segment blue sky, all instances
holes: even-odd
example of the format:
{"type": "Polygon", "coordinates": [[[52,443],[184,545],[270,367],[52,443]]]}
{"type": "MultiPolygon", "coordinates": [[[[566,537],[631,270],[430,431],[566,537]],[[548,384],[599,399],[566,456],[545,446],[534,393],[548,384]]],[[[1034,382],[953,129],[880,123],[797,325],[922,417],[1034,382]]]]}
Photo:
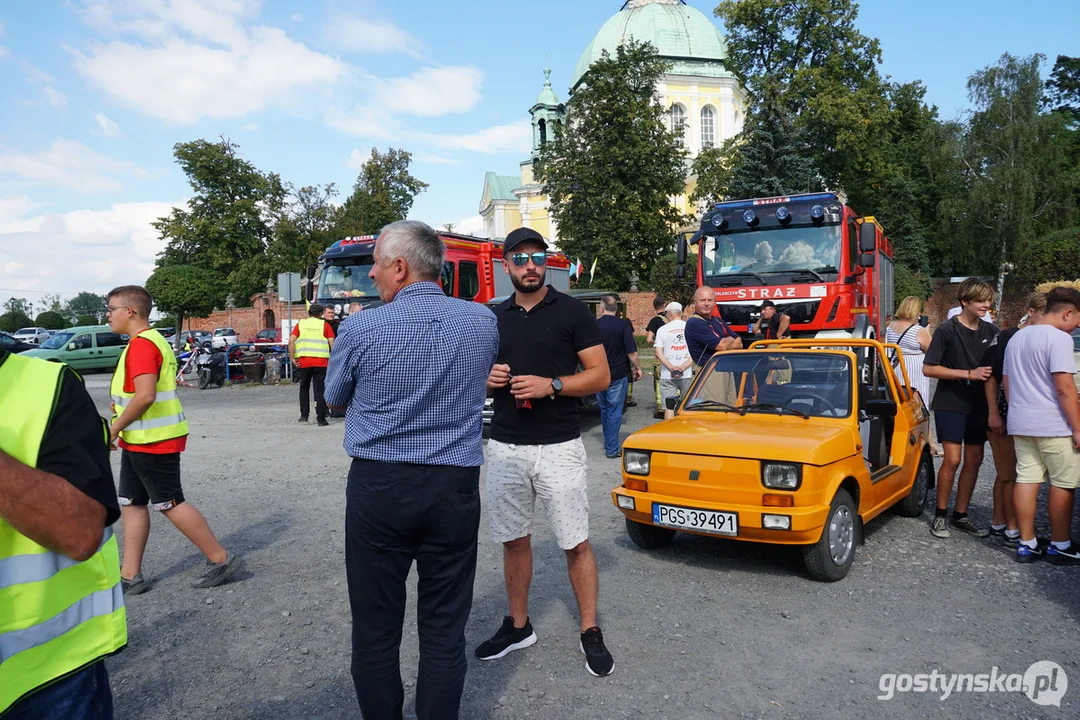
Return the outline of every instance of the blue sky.
{"type": "MultiPolygon", "coordinates": [[[[432,185],[416,202],[412,217],[438,225],[474,226],[485,170],[514,175],[529,148],[528,110],[542,87],[544,67],[551,66],[555,88],[562,99],[579,54],[608,17],[620,10],[621,0],[548,0],[542,4],[517,0],[406,0],[310,0],[43,0],[0,3],[0,302],[12,295],[38,300],[42,292],[104,291],[117,284],[144,281],[161,246],[148,223],[188,197],[188,188],[170,153],[175,142],[229,136],[247,159],[297,185],[336,182],[345,198],[370,147],[402,147],[415,153],[414,174],[432,185]]],[[[1017,54],[1045,53],[1050,66],[1058,53],[1080,53],[1075,34],[1080,6],[1075,0],[1042,0],[1022,7],[1006,0],[865,0],[859,28],[882,41],[885,72],[900,82],[921,79],[944,117],[955,117],[966,109],[966,77],[1007,51],[1017,54]]],[[[691,0],[690,4],[710,16],[715,3],[691,0]]]]}

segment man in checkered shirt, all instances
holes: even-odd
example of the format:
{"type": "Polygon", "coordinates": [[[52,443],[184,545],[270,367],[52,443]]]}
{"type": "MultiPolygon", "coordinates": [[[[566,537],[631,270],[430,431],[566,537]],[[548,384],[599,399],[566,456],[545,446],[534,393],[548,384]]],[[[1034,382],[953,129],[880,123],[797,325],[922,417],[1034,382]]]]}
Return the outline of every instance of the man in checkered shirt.
{"type": "Polygon", "coordinates": [[[404,696],[398,660],[406,598],[406,578],[415,559],[419,576],[418,619],[421,653],[416,698],[416,718],[447,717],[459,707],[466,670],[464,630],[472,604],[480,510],[478,485],[483,456],[481,433],[487,379],[500,345],[493,313],[482,304],[446,297],[438,283],[445,258],[445,245],[427,224],[403,220],[385,227],[377,239],[371,276],[385,305],[356,314],[343,324],[329,364],[325,394],[328,405],[347,408],[344,449],[353,459],[348,478],[346,516],[346,566],[352,612],[352,674],[363,717],[401,717],[404,696]]]}

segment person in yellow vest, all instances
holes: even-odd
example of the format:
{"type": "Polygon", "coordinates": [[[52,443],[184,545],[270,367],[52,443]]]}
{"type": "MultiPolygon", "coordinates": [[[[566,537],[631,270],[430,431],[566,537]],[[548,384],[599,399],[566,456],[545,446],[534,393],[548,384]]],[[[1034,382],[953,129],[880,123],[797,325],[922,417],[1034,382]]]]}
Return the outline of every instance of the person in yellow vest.
{"type": "Polygon", "coordinates": [[[188,426],[177,392],[176,378],[177,362],[171,348],[161,335],[148,325],[153,299],[141,286],[121,286],[108,294],[108,322],[113,332],[129,335],[130,339],[119,360],[111,385],[113,417],[110,432],[110,444],[119,446],[122,452],[119,491],[124,533],[124,555],[121,572],[125,594],[139,594],[150,588],[140,572],[150,529],[149,507],[161,512],[207,557],[207,566],[193,587],[206,588],[222,584],[240,568],[240,557],[227,552],[214,535],[203,515],[185,499],[181,484],[180,455],[186,448],[188,426]]]}
{"type": "Polygon", "coordinates": [[[67,720],[112,719],[112,698],[104,659],[127,646],[127,630],[117,545],[111,526],[120,516],[108,454],[107,429],[79,376],[62,364],[22,357],[0,350],[0,715],[6,720],[36,720],[61,717],[67,720]]]}
{"type": "Polygon", "coordinates": [[[324,397],[325,378],[331,350],[335,340],[335,331],[324,318],[324,307],[319,304],[310,304],[308,311],[310,316],[299,321],[291,332],[289,343],[290,356],[295,359],[299,370],[300,387],[299,391],[300,413],[299,423],[309,422],[310,404],[310,389],[313,383],[316,405],[317,425],[328,426],[327,407],[324,397]]]}

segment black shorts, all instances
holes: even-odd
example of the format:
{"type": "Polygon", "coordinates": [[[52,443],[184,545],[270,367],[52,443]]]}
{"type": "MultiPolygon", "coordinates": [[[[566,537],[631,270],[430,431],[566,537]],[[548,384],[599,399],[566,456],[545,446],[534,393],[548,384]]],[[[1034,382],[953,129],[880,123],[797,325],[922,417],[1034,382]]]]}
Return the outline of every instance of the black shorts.
{"type": "Polygon", "coordinates": [[[167,511],[185,501],[181,486],[180,463],[180,453],[158,454],[131,451],[124,448],[122,452],[118,494],[120,505],[148,506],[158,511],[167,511]]]}
{"type": "Polygon", "coordinates": [[[934,411],[937,434],[937,439],[941,442],[972,445],[983,445],[986,441],[987,417],[964,413],[945,411],[934,411]]]}

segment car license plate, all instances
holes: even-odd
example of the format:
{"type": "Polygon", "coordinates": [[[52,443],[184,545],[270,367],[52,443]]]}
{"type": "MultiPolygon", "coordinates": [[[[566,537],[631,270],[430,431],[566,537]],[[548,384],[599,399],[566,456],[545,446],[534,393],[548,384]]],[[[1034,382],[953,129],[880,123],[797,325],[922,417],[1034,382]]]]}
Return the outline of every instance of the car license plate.
{"type": "Polygon", "coordinates": [[[657,504],[655,502],[652,507],[653,520],[655,524],[713,534],[729,536],[738,536],[738,517],[736,513],[722,512],[657,504]]]}

